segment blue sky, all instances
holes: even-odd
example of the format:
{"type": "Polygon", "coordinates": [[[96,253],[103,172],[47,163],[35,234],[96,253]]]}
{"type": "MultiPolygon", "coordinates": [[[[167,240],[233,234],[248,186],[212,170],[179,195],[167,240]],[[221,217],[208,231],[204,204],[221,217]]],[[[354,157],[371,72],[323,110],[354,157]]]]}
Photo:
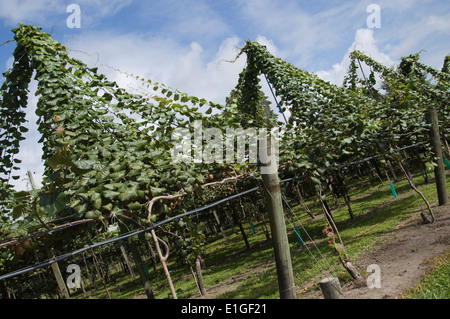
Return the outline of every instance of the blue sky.
{"type": "MultiPolygon", "coordinates": [[[[237,82],[238,76],[245,64],[245,59],[241,58],[233,64],[225,61],[234,59],[247,38],[265,44],[273,54],[336,84],[341,84],[348,66],[348,53],[356,47],[386,65],[396,65],[401,57],[421,51],[422,62],[440,69],[445,55],[450,54],[450,0],[380,0],[358,1],[316,0],[312,1],[294,0],[112,0],[0,0],[0,44],[12,38],[11,30],[20,22],[38,25],[72,50],[71,54],[92,66],[98,66],[101,72],[124,87],[132,87],[130,80],[106,66],[110,66],[157,81],[191,94],[221,103],[237,82]],[[67,6],[73,3],[81,7],[81,28],[68,28],[66,21],[71,13],[66,12],[67,6]],[[367,19],[371,13],[366,10],[371,3],[380,7],[380,28],[368,28],[367,19]]],[[[23,160],[21,176],[29,169],[35,172],[38,182],[42,171],[37,133],[33,126],[36,121],[34,111],[37,98],[32,95],[28,112],[30,130],[18,156],[23,160]]],[[[0,74],[12,64],[11,54],[14,49],[14,42],[0,46],[0,74]]],[[[20,187],[26,187],[26,180],[20,180],[20,187]]]]}

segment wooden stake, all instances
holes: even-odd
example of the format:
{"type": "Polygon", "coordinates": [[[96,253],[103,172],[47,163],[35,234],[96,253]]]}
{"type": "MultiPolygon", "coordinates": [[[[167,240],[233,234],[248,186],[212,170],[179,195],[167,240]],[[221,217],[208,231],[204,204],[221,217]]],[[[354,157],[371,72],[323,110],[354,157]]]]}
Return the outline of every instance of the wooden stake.
{"type": "MultiPolygon", "coordinates": [[[[67,299],[71,298],[70,297],[67,287],[65,283],[59,267],[58,263],[52,263],[51,266],[54,275],[58,285],[59,290],[63,298],[67,299]]],[[[34,181],[33,176],[31,171],[27,171],[28,177],[32,186],[33,190],[37,190],[37,187],[34,181]]],[[[55,258],[54,254],[51,248],[46,248],[45,252],[46,250],[47,257],[51,259],[55,258]]],[[[37,211],[35,212],[40,222],[48,229],[48,227],[40,218],[37,211]]]]}
{"type": "MultiPolygon", "coordinates": [[[[54,275],[58,285],[59,291],[64,299],[69,299],[70,297],[68,290],[60,270],[58,263],[52,263],[51,266],[54,275]]],[[[51,259],[55,258],[54,254],[51,248],[47,248],[46,251],[47,257],[51,259]]]]}
{"type": "Polygon", "coordinates": [[[126,253],[125,249],[122,242],[120,240],[119,243],[120,250],[124,259],[130,274],[135,281],[136,277],[133,270],[127,254],[126,253]]]}
{"type": "MultiPolygon", "coordinates": [[[[281,191],[279,181],[278,173],[266,173],[261,175],[265,190],[264,193],[269,217],[277,270],[280,299],[296,299],[295,285],[291,260],[290,250],[283,210],[281,195],[281,191]]],[[[260,149],[267,149],[270,161],[274,161],[276,157],[272,155],[271,138],[266,139],[260,139],[260,149]]]]}
{"type": "Polygon", "coordinates": [[[336,277],[328,277],[320,280],[319,283],[321,289],[325,299],[343,299],[343,295],[340,283],[338,278],[336,277]]]}
{"type": "Polygon", "coordinates": [[[208,293],[207,292],[205,288],[204,280],[203,279],[201,266],[200,257],[197,257],[195,264],[198,281],[198,286],[202,296],[204,296],[208,293]]]}
{"type": "Polygon", "coordinates": [[[434,161],[437,165],[434,170],[435,177],[439,203],[439,206],[445,205],[448,201],[448,195],[446,183],[445,169],[444,165],[442,148],[440,139],[438,118],[436,108],[430,108],[426,113],[427,122],[431,124],[430,133],[430,139],[434,161]]]}
{"type": "Polygon", "coordinates": [[[137,268],[141,282],[144,287],[144,289],[148,299],[154,299],[154,295],[150,285],[150,283],[148,279],[138,250],[135,243],[134,242],[130,242],[130,249],[137,268]]]}

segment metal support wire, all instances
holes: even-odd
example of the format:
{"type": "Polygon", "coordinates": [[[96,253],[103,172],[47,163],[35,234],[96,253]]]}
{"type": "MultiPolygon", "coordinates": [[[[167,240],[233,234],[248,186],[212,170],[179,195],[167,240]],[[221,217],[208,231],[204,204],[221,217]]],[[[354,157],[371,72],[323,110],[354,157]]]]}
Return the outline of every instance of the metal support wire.
{"type": "MultiPolygon", "coordinates": [[[[321,257],[325,262],[327,265],[329,269],[330,274],[331,274],[336,277],[331,266],[323,255],[320,250],[312,239],[308,232],[306,230],[303,225],[298,219],[289,205],[287,201],[284,197],[285,196],[281,196],[283,202],[284,201],[285,202],[291,212],[295,216],[302,228],[305,232],[313,245],[319,253],[321,257]]],[[[322,267],[317,259],[311,251],[306,243],[305,243],[304,247],[305,246],[307,250],[321,270],[322,271],[326,271],[322,267]]],[[[287,219],[292,228],[294,226],[291,220],[285,215],[282,207],[279,208],[283,211],[284,218],[287,219]]],[[[265,190],[271,197],[274,202],[276,202],[275,201],[272,195],[265,186],[263,186],[265,190]]],[[[337,288],[339,287],[334,286],[339,293],[342,294],[341,290],[337,288]]],[[[295,287],[290,287],[292,288],[286,289],[288,290],[293,288],[295,287]]]]}
{"type": "MultiPolygon", "coordinates": [[[[201,212],[216,206],[233,199],[257,191],[264,186],[258,186],[242,192],[238,194],[233,195],[210,204],[167,219],[151,226],[131,233],[126,234],[101,242],[91,245],[44,262],[38,265],[31,266],[0,276],[0,280],[6,279],[26,273],[35,270],[52,265],[52,264],[66,259],[91,249],[99,247],[103,245],[119,241],[139,234],[144,233],[177,219],[195,214],[196,213],[201,212]]],[[[344,164],[337,167],[328,169],[329,170],[337,170],[347,166],[358,164],[369,160],[387,155],[388,153],[377,155],[360,160],[344,164]]],[[[394,150],[393,152],[397,152],[424,144],[426,143],[422,142],[394,150]]],[[[304,178],[306,175],[296,176],[281,180],[280,183],[291,181],[304,178]]],[[[302,228],[308,236],[311,241],[313,241],[301,223],[300,224],[302,228]]]]}
{"type": "Polygon", "coordinates": [[[4,280],[13,277],[35,270],[52,265],[54,263],[59,262],[66,259],[74,256],[86,251],[111,243],[117,242],[124,239],[150,231],[174,220],[195,214],[206,210],[225,202],[256,191],[263,186],[259,186],[242,192],[238,194],[231,196],[210,204],[167,219],[157,223],[151,226],[137,231],[112,238],[108,240],[84,247],[78,250],[62,255],[46,261],[38,265],[29,266],[19,270],[0,276],[0,280],[4,280]]]}
{"type": "Polygon", "coordinates": [[[276,96],[270,83],[268,80],[266,75],[264,73],[264,76],[271,92],[277,106],[279,111],[282,115],[286,124],[288,124],[288,122],[284,114],[284,112],[282,112],[282,109],[280,105],[277,100],[276,96]]]}
{"type": "Polygon", "coordinates": [[[361,64],[359,59],[357,59],[358,63],[360,68],[365,82],[370,95],[372,98],[373,99],[375,100],[374,96],[373,96],[371,91],[372,91],[367,80],[363,69],[362,68],[361,64]]]}

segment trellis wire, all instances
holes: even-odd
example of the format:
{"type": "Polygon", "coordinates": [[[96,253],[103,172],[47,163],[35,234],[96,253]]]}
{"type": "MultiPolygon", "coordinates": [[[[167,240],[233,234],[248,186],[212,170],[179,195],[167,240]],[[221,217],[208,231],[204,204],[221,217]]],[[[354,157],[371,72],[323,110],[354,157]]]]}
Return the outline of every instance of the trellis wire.
{"type": "MultiPolygon", "coordinates": [[[[323,255],[320,250],[312,239],[308,232],[306,230],[301,222],[296,218],[300,225],[307,235],[311,242],[327,265],[329,269],[330,275],[331,273],[334,277],[335,276],[334,272],[331,266],[323,255]]],[[[305,243],[304,247],[305,246],[307,250],[321,270],[321,271],[325,271],[322,267],[319,262],[311,251],[308,247],[309,246],[305,243]]],[[[296,216],[291,208],[285,198],[281,194],[282,201],[284,201],[293,215],[296,217],[296,216]]],[[[279,207],[283,212],[284,218],[288,220],[289,224],[294,228],[294,224],[292,222],[284,213],[283,207],[279,207]]],[[[268,191],[266,187],[264,187],[265,191],[269,194],[273,201],[276,202],[273,197],[271,193],[268,191]]],[[[338,287],[334,286],[336,290],[342,293],[338,287]]],[[[295,287],[292,287],[288,289],[291,289],[295,287]]]]}
{"type": "Polygon", "coordinates": [[[232,199],[251,193],[261,188],[261,186],[259,186],[231,196],[210,204],[169,218],[155,224],[146,228],[127,234],[118,236],[98,243],[93,244],[63,255],[57,257],[53,259],[48,260],[38,265],[28,267],[0,276],[0,280],[2,280],[17,276],[22,274],[48,266],[52,264],[69,258],[86,251],[92,249],[108,244],[112,243],[135,236],[152,230],[177,219],[189,216],[206,210],[232,199]]]}
{"type": "MultiPolygon", "coordinates": [[[[240,197],[263,188],[263,186],[261,185],[228,197],[207,205],[169,218],[146,228],[144,228],[134,232],[122,235],[97,243],[93,244],[72,252],[64,254],[60,256],[37,265],[31,266],[0,276],[0,280],[2,280],[17,276],[22,274],[48,266],[52,264],[66,259],[91,249],[132,237],[152,230],[165,224],[180,218],[186,217],[206,210],[238,197],[240,197]]],[[[390,153],[384,153],[366,158],[361,160],[351,162],[332,168],[327,169],[329,170],[336,170],[348,166],[362,163],[372,159],[384,156],[390,153]]],[[[390,152],[397,152],[424,144],[426,142],[422,142],[394,150],[390,152]]],[[[279,182],[281,183],[304,178],[307,175],[303,175],[284,179],[279,182]]],[[[304,230],[306,229],[300,224],[304,230]]],[[[309,239],[311,239],[308,234],[309,239]]]]}

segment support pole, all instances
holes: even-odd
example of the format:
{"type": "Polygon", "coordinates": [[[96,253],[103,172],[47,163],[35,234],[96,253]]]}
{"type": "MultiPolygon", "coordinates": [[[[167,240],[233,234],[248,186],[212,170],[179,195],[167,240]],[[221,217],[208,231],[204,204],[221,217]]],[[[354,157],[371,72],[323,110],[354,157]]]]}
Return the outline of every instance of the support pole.
{"type": "MultiPolygon", "coordinates": [[[[70,297],[67,287],[65,283],[59,267],[58,263],[52,263],[51,265],[52,271],[56,279],[59,291],[63,299],[69,299],[70,297]]],[[[46,251],[47,256],[50,260],[51,259],[55,258],[53,251],[51,248],[47,248],[46,251]]]]}
{"type": "Polygon", "coordinates": [[[439,206],[445,205],[448,201],[448,194],[446,184],[445,170],[444,165],[442,148],[440,139],[438,118],[436,108],[430,108],[426,113],[427,123],[431,124],[430,133],[430,139],[434,161],[437,165],[434,170],[436,185],[438,196],[439,206]]]}
{"type": "Polygon", "coordinates": [[[124,259],[129,272],[132,277],[133,280],[137,279],[136,278],[127,254],[123,245],[122,241],[119,241],[119,244],[120,250],[124,259]]]}
{"type": "MultiPolygon", "coordinates": [[[[61,295],[64,299],[69,299],[70,297],[67,287],[65,283],[59,267],[58,263],[52,263],[51,266],[54,275],[57,282],[59,291],[61,295]]],[[[27,174],[31,184],[33,190],[37,190],[37,187],[34,181],[33,176],[31,171],[27,171],[27,174]]],[[[47,257],[51,259],[55,258],[52,248],[49,247],[45,249],[47,256],[47,257]]]]}
{"type": "Polygon", "coordinates": [[[295,286],[289,244],[283,210],[282,204],[281,191],[279,181],[278,173],[272,169],[267,169],[271,163],[273,168],[275,165],[275,155],[273,151],[271,138],[266,139],[260,139],[260,157],[261,155],[261,150],[266,150],[269,160],[265,162],[261,159],[262,178],[265,190],[264,193],[269,217],[277,271],[280,299],[296,299],[295,286]]]}
{"type": "Polygon", "coordinates": [[[144,290],[148,299],[155,299],[153,292],[151,288],[150,283],[145,272],[144,266],[139,252],[135,242],[130,241],[130,249],[134,260],[138,271],[139,273],[140,280],[144,288],[144,290]]]}
{"type": "Polygon", "coordinates": [[[201,295],[204,296],[207,294],[207,291],[206,291],[204,282],[202,274],[201,263],[199,255],[196,259],[195,263],[196,271],[198,279],[198,285],[201,295]]]}
{"type": "Polygon", "coordinates": [[[336,277],[329,277],[319,280],[319,284],[325,299],[343,299],[343,295],[340,283],[338,278],[336,277]]]}

